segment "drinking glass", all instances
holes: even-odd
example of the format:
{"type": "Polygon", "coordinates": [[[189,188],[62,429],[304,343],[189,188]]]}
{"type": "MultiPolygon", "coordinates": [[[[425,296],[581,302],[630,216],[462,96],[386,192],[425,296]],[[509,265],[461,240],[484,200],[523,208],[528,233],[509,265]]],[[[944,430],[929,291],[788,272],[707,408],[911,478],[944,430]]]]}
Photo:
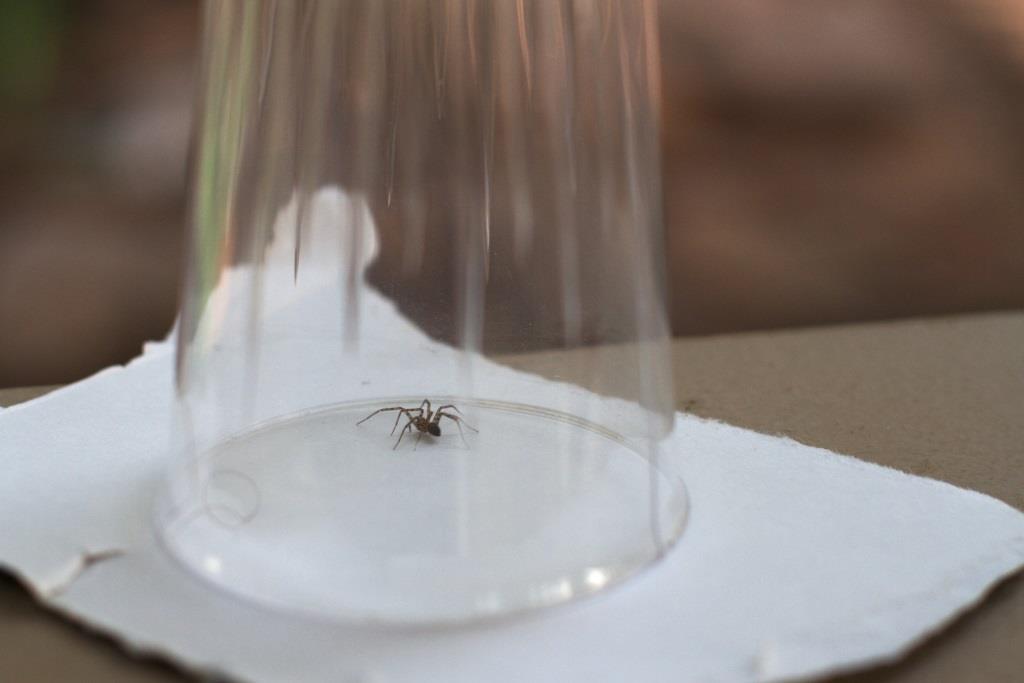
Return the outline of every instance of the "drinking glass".
{"type": "Polygon", "coordinates": [[[682,532],[687,508],[685,489],[673,459],[660,448],[673,427],[673,403],[660,211],[656,11],[652,2],[632,0],[210,0],[205,4],[189,247],[177,340],[175,461],[157,506],[162,544],[183,566],[227,592],[286,611],[337,620],[391,624],[440,624],[490,617],[556,604],[603,590],[657,560],[682,532]]]}

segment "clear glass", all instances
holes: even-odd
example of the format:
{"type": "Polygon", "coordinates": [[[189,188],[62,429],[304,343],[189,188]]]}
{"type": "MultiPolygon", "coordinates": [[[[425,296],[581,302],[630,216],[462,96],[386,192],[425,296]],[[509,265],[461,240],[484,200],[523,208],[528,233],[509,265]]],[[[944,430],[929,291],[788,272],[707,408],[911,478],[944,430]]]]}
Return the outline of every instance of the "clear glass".
{"type": "Polygon", "coordinates": [[[554,604],[601,590],[658,559],[683,529],[687,508],[684,482],[659,449],[674,424],[660,213],[655,5],[633,0],[418,1],[414,0],[208,1],[205,6],[190,253],[177,344],[179,452],[157,511],[161,539],[181,564],[222,588],[267,605],[332,619],[407,624],[465,621],[554,604]]]}

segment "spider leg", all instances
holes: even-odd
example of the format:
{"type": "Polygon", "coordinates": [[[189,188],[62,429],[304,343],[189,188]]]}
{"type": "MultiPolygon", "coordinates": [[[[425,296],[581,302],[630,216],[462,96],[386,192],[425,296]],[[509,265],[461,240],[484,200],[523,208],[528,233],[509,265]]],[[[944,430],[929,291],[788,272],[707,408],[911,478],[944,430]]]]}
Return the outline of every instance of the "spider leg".
{"type": "Polygon", "coordinates": [[[460,415],[464,415],[460,409],[456,406],[452,404],[447,404],[438,408],[438,412],[451,408],[455,410],[460,415]]]}
{"type": "MultiPolygon", "coordinates": [[[[439,408],[438,414],[437,412],[438,417],[446,417],[454,421],[459,429],[460,437],[464,444],[468,447],[469,445],[465,438],[463,429],[461,428],[464,421],[457,417],[448,413],[442,413],[439,408]]],[[[476,432],[478,431],[466,423],[466,426],[476,432]]]]}
{"type": "Polygon", "coordinates": [[[403,408],[396,418],[396,420],[390,433],[392,436],[402,416],[405,416],[411,419],[412,417],[411,413],[418,412],[422,414],[421,409],[407,409],[403,408]]]}
{"type": "Polygon", "coordinates": [[[458,422],[462,422],[468,428],[475,432],[479,431],[462,418],[461,419],[451,414],[442,412],[448,408],[452,408],[461,415],[463,415],[462,411],[453,405],[446,405],[439,408],[437,412],[458,422]]]}
{"type": "Polygon", "coordinates": [[[417,434],[417,438],[414,444],[414,450],[416,450],[421,439],[422,439],[423,433],[424,432],[418,432],[417,434]]]}
{"type": "Polygon", "coordinates": [[[393,447],[393,450],[396,450],[402,439],[407,431],[411,430],[413,423],[411,419],[410,420],[405,427],[401,432],[399,438],[393,447]]]}
{"type": "Polygon", "coordinates": [[[426,417],[429,421],[433,413],[429,399],[425,399],[420,403],[419,409],[422,415],[424,406],[426,406],[426,417]]]}
{"type": "Polygon", "coordinates": [[[402,411],[410,410],[403,407],[399,406],[378,409],[356,423],[358,425],[368,420],[378,414],[384,412],[397,410],[402,411]]]}

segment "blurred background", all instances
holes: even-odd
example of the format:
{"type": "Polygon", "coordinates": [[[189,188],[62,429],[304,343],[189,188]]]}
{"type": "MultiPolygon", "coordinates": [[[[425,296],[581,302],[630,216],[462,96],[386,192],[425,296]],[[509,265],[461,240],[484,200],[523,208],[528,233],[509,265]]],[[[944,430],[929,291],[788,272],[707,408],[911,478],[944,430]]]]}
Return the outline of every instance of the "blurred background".
{"type": "MultiPolygon", "coordinates": [[[[674,333],[685,335],[1018,307],[1024,307],[1024,5],[1012,0],[919,0],[662,0],[666,252],[669,258],[674,333]]],[[[195,0],[0,0],[0,361],[0,387],[69,382],[138,354],[144,340],[165,336],[174,319],[185,220],[186,168],[199,15],[195,0]]]]}

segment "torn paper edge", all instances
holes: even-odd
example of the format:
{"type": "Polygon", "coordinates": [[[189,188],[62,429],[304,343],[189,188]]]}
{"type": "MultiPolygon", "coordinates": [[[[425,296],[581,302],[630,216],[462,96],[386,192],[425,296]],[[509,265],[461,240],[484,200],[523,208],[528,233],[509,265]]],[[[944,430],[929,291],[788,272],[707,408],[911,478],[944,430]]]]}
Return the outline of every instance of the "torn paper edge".
{"type": "MultiPolygon", "coordinates": [[[[809,681],[856,672],[899,662],[912,652],[943,632],[967,614],[980,607],[999,586],[1014,579],[1024,571],[1024,534],[1010,539],[1002,550],[978,558],[962,566],[958,573],[949,577],[943,586],[909,595],[903,600],[864,613],[862,621],[845,620],[846,624],[867,623],[867,628],[848,628],[844,635],[842,626],[830,625],[835,638],[856,639],[860,633],[867,641],[878,641],[871,628],[883,627],[897,634],[903,633],[902,642],[897,642],[891,652],[849,656],[846,661],[806,665],[807,660],[822,659],[813,652],[814,638],[806,633],[792,635],[792,644],[776,642],[765,643],[753,662],[757,680],[766,683],[809,681]],[[920,617],[922,606],[928,606],[939,592],[955,598],[938,604],[956,603],[956,608],[940,616],[920,617]],[[805,665],[789,668],[785,660],[805,661],[805,665]],[[999,567],[991,574],[979,574],[986,567],[999,567]],[[787,655],[787,649],[801,652],[796,656],[787,655]]],[[[945,613],[948,608],[944,607],[932,611],[945,613]]],[[[898,641],[902,638],[895,634],[891,639],[898,641]]]]}

